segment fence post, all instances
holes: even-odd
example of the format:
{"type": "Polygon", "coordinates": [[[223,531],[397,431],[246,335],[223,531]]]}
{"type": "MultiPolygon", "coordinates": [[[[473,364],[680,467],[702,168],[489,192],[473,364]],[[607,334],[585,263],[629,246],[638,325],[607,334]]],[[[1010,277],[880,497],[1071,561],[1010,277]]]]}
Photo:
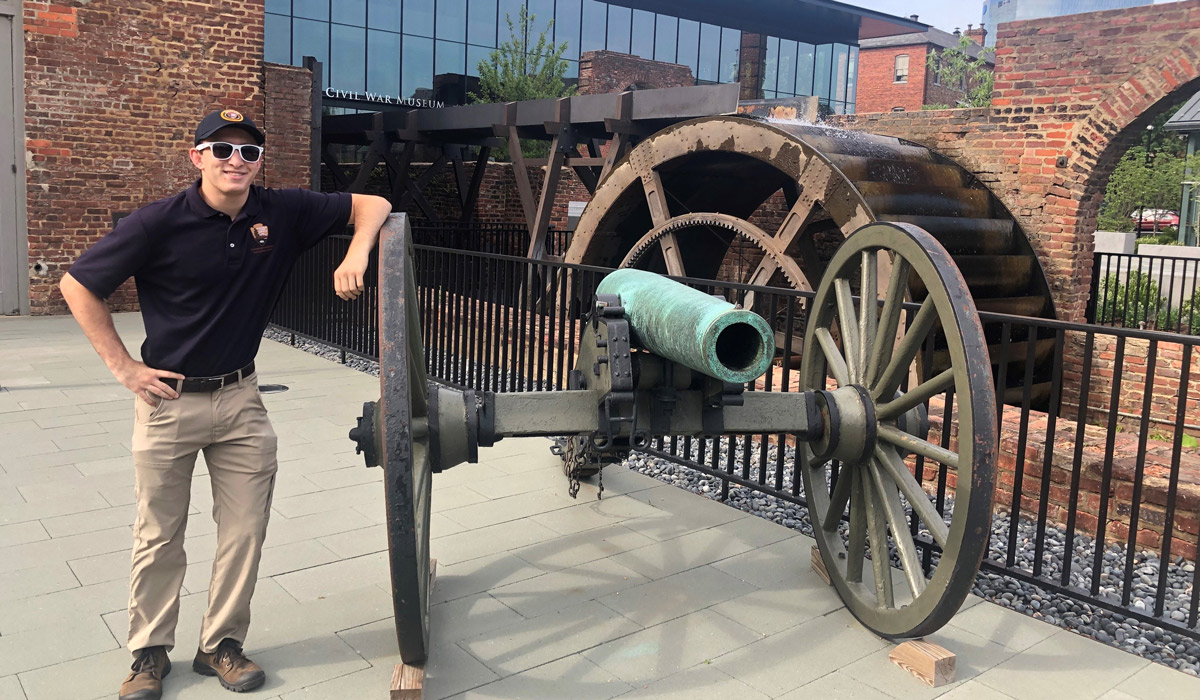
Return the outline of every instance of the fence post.
{"type": "Polygon", "coordinates": [[[1104,257],[1104,253],[1096,252],[1093,258],[1092,275],[1089,288],[1089,296],[1085,312],[1085,321],[1089,323],[1097,323],[1097,301],[1099,286],[1099,280],[1102,274],[1101,267],[1104,257]]]}

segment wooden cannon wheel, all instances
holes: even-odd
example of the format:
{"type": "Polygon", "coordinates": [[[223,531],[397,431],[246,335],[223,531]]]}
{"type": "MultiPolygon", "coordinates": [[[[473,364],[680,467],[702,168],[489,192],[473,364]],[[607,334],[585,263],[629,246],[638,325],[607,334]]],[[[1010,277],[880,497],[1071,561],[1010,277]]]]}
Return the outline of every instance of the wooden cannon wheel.
{"type": "Polygon", "coordinates": [[[849,447],[830,460],[821,442],[801,446],[798,453],[814,535],[827,571],[847,607],[863,624],[884,637],[914,637],[932,633],[953,617],[970,591],[990,534],[996,437],[996,404],[985,338],[968,287],[945,248],[924,230],[906,223],[870,224],[851,235],[834,256],[813,301],[801,371],[802,387],[850,397],[839,414],[827,422],[827,430],[839,429],[849,447]],[[910,419],[931,397],[945,394],[957,417],[957,434],[947,447],[929,442],[918,420],[910,419]],[[909,455],[926,467],[947,468],[957,479],[953,502],[940,514],[904,459],[909,455]],[[916,367],[927,339],[933,333],[948,350],[949,366],[935,373],[916,367]],[[907,330],[902,322],[905,285],[918,282],[927,292],[918,311],[908,313],[907,330]],[[929,576],[923,571],[921,544],[936,547],[929,576]],[[899,560],[902,581],[888,562],[894,557],[899,560]],[[906,379],[915,384],[902,391],[906,379]]]}

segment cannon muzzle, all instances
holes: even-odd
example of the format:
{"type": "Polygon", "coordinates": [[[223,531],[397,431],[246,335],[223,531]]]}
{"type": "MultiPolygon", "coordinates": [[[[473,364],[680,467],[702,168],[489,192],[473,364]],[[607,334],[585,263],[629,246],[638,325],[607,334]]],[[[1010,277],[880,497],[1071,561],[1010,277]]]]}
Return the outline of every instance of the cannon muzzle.
{"type": "Polygon", "coordinates": [[[619,295],[636,342],[653,353],[725,382],[740,383],[751,381],[764,373],[773,359],[774,345],[772,333],[765,320],[754,313],[654,273],[632,269],[622,269],[610,273],[598,286],[597,293],[619,295]]]}

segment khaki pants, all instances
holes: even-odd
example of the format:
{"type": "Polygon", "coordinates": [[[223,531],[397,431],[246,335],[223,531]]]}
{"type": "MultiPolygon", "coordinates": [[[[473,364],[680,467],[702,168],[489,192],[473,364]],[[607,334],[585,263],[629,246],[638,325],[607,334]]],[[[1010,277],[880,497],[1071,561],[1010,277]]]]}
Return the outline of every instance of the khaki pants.
{"type": "Polygon", "coordinates": [[[213,652],[224,637],[244,642],[250,619],[250,602],[256,583],[259,560],[267,526],[276,471],[276,437],[258,392],[255,374],[216,391],[181,393],[177,400],[163,400],[154,408],[137,398],[132,446],[135,464],[137,517],[134,526],[128,644],[131,651],[161,645],[172,650],[186,563],[184,544],[193,469],[198,451],[204,450],[213,496],[213,517],[217,525],[217,545],[208,597],[208,607],[202,623],[199,645],[202,651],[213,652]]]}

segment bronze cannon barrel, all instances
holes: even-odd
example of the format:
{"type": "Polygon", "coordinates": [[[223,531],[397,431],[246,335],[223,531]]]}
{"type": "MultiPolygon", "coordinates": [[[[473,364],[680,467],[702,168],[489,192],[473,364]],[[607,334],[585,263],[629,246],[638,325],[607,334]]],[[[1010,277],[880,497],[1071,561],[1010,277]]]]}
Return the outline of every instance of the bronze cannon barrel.
{"type": "Polygon", "coordinates": [[[609,274],[598,287],[597,293],[619,295],[635,339],[643,347],[658,355],[725,382],[742,383],[753,380],[764,373],[773,359],[774,345],[772,333],[766,321],[757,314],[654,273],[632,269],[620,269],[609,274]]]}

